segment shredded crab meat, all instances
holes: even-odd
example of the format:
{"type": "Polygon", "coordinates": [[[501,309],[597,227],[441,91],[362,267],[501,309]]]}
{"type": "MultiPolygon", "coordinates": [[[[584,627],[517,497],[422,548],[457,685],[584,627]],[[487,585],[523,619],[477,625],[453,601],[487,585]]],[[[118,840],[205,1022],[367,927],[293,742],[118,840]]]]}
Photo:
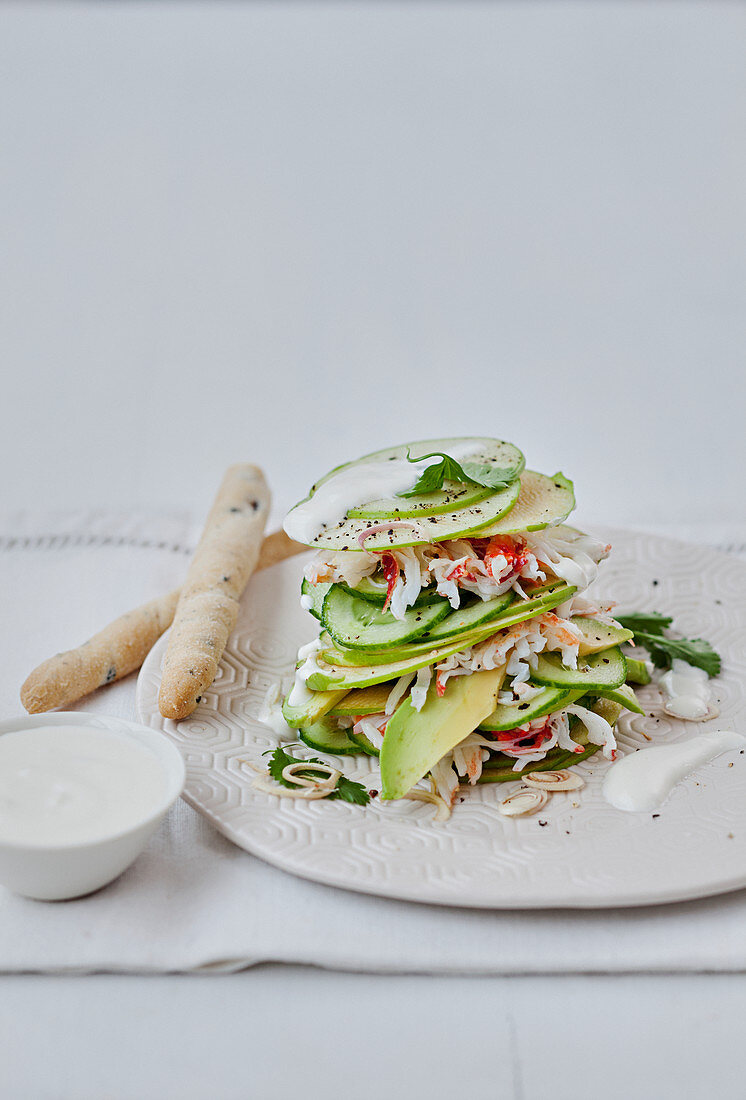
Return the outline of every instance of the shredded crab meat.
{"type": "Polygon", "coordinates": [[[387,714],[370,714],[372,715],[356,716],[353,720],[351,724],[354,733],[362,735],[368,739],[375,749],[380,750],[382,746],[386,725],[390,716],[387,714]]]}
{"type": "Polygon", "coordinates": [[[422,590],[434,583],[437,593],[448,600],[454,609],[460,606],[462,592],[470,592],[485,601],[512,590],[521,598],[527,598],[526,585],[544,582],[549,577],[562,579],[579,587],[586,587],[596,576],[599,563],[611,548],[588,536],[563,526],[537,533],[483,538],[447,540],[441,543],[389,549],[381,552],[355,551],[321,552],[306,566],[305,575],[311,583],[342,582],[353,588],[383,569],[389,581],[380,586],[393,616],[400,620],[414,603],[422,590]]]}
{"type": "Polygon", "coordinates": [[[538,718],[504,734],[497,740],[490,739],[476,731],[470,734],[431,769],[431,775],[439,796],[451,806],[457,796],[460,779],[467,778],[470,784],[475,784],[481,775],[483,764],[494,751],[516,760],[512,770],[520,774],[528,764],[541,762],[550,750],[556,747],[582,754],[584,747],[570,738],[568,715],[573,714],[586,726],[589,741],[602,747],[605,755],[615,752],[616,744],[612,728],[606,720],[585,708],[572,705],[564,709],[538,718]],[[506,737],[507,733],[513,733],[514,737],[506,737]]]}
{"type": "Polygon", "coordinates": [[[513,676],[514,686],[528,681],[536,655],[546,650],[559,652],[566,667],[577,668],[578,650],[582,635],[579,629],[569,620],[560,619],[554,612],[547,612],[540,616],[520,622],[479,644],[445,658],[435,666],[439,686],[444,690],[448,679],[452,676],[465,675],[484,669],[492,669],[507,663],[507,673],[513,676]]]}
{"type": "Polygon", "coordinates": [[[385,706],[385,714],[389,716],[392,714],[407,691],[415,678],[415,673],[410,673],[399,678],[395,683],[388,696],[385,706]]]}
{"type": "Polygon", "coordinates": [[[414,708],[419,711],[424,705],[432,678],[433,670],[432,666],[425,666],[418,671],[410,693],[410,700],[414,708]]]}
{"type": "Polygon", "coordinates": [[[580,616],[592,618],[611,626],[619,627],[619,623],[610,615],[615,603],[601,603],[590,600],[583,595],[575,594],[568,600],[554,608],[555,613],[562,618],[569,619],[580,616]]]}
{"type": "Polygon", "coordinates": [[[566,713],[576,715],[586,728],[589,741],[601,747],[604,756],[613,761],[617,754],[617,745],[613,729],[609,722],[600,715],[591,710],[573,703],[566,708],[566,713]]]}
{"type": "Polygon", "coordinates": [[[537,532],[527,533],[525,537],[527,547],[535,556],[541,567],[547,569],[555,576],[580,589],[588,587],[597,576],[599,563],[607,557],[611,549],[610,544],[604,544],[593,537],[568,527],[558,527],[537,532]]]}

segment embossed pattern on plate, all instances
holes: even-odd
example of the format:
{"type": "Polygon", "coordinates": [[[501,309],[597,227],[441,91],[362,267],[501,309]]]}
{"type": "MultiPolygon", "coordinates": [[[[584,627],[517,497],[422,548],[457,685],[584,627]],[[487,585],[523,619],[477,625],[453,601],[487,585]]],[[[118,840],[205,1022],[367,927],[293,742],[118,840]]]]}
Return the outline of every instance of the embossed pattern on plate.
{"type": "MultiPolygon", "coordinates": [[[[607,806],[601,795],[601,782],[609,764],[598,755],[579,767],[587,783],[583,790],[554,795],[543,812],[528,818],[502,818],[494,807],[513,785],[487,785],[468,790],[447,823],[433,824],[433,808],[425,803],[372,801],[367,808],[322,800],[304,804],[255,791],[243,759],[264,766],[261,753],[279,743],[278,736],[256,719],[269,687],[290,682],[298,646],[315,636],[315,621],[298,606],[303,559],[292,559],[253,577],[217,678],[191,719],[177,723],[159,716],[157,698],[165,637],[151,651],[138,680],[137,705],[141,721],[166,733],[182,750],[187,767],[186,799],[237,845],[293,874],[342,888],[414,901],[491,908],[597,907],[648,904],[710,895],[746,885],[746,756],[733,751],[704,766],[678,786],[657,815],[624,813],[607,806]]],[[[626,752],[651,742],[667,743],[697,735],[704,728],[730,728],[746,734],[746,563],[698,546],[638,533],[608,531],[614,548],[594,591],[625,609],[656,609],[673,615],[681,633],[708,638],[723,656],[723,675],[713,682],[721,715],[706,725],[688,724],[660,714],[623,720],[618,740],[626,752]]],[[[381,789],[375,759],[349,756],[333,758],[346,773],[372,789],[381,789]]],[[[656,707],[657,691],[646,687],[642,696],[647,708],[656,707]]]]}

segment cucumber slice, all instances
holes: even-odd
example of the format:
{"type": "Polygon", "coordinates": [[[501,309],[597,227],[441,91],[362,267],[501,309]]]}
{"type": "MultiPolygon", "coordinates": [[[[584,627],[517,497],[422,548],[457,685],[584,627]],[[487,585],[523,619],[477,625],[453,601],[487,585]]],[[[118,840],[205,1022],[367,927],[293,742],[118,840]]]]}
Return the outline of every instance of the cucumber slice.
{"type": "MultiPolygon", "coordinates": [[[[492,492],[488,497],[473,506],[442,514],[431,515],[423,514],[414,519],[402,520],[392,520],[392,526],[376,532],[365,540],[364,550],[379,551],[397,547],[419,545],[481,533],[483,527],[492,524],[512,508],[519,497],[521,482],[517,479],[504,489],[492,492]]],[[[338,551],[342,550],[357,551],[363,549],[357,538],[374,526],[370,520],[351,518],[323,531],[308,545],[338,551]]]]}
{"type": "Polygon", "coordinates": [[[498,617],[507,607],[515,602],[514,593],[509,592],[486,601],[478,599],[473,603],[450,612],[443,620],[433,627],[429,628],[423,636],[426,640],[436,644],[455,636],[470,633],[479,626],[498,617]]]}
{"type": "Polygon", "coordinates": [[[332,689],[346,692],[354,688],[363,688],[397,678],[407,673],[416,671],[425,666],[436,663],[452,653],[457,652],[462,647],[458,641],[449,646],[428,650],[423,654],[381,664],[343,666],[331,663],[323,659],[322,653],[317,660],[320,669],[312,673],[307,681],[308,687],[314,691],[327,692],[332,689]]]}
{"type": "Polygon", "coordinates": [[[341,648],[332,644],[326,647],[320,654],[323,661],[328,664],[347,667],[364,664],[373,665],[417,657],[446,645],[452,647],[449,651],[459,650],[486,639],[496,632],[551,609],[571,596],[575,589],[564,584],[546,590],[527,601],[513,601],[498,615],[477,627],[440,641],[430,640],[431,632],[394,651],[359,651],[341,648]]]}
{"type": "Polygon", "coordinates": [[[303,726],[299,729],[299,735],[301,740],[310,747],[319,751],[337,755],[350,754],[359,752],[359,746],[347,736],[347,731],[339,726],[335,719],[326,716],[311,725],[303,726]]]}
{"type": "Polygon", "coordinates": [[[416,638],[449,614],[450,608],[448,601],[441,599],[439,603],[408,609],[402,620],[395,619],[390,611],[384,611],[370,601],[359,599],[336,585],[332,585],[323,602],[322,622],[334,642],[349,649],[363,650],[399,647],[410,640],[416,638]]]}
{"type": "Polygon", "coordinates": [[[331,587],[331,583],[327,582],[316,584],[312,584],[308,579],[304,577],[301,587],[302,596],[307,597],[310,601],[310,605],[307,609],[315,618],[321,621],[321,616],[323,604],[323,600],[331,587]]]}
{"type": "Polygon", "coordinates": [[[302,701],[292,706],[289,701],[290,695],[285,698],[282,705],[282,715],[289,726],[296,728],[310,725],[316,721],[324,715],[347,694],[347,689],[336,689],[325,691],[307,690],[303,694],[302,701]]]}
{"type": "Polygon", "coordinates": [[[366,755],[378,757],[380,755],[379,751],[363,733],[352,730],[347,731],[350,739],[356,746],[356,751],[365,753],[366,755]]]}
{"type": "Polygon", "coordinates": [[[615,646],[620,645],[632,638],[632,632],[626,629],[601,622],[591,618],[576,617],[572,619],[573,625],[579,629],[583,636],[579,646],[579,655],[585,655],[597,652],[615,646]]]}
{"type": "Polygon", "coordinates": [[[479,531],[480,537],[489,537],[497,535],[536,530],[560,523],[568,516],[575,506],[573,483],[559,473],[551,477],[532,471],[525,471],[521,477],[521,490],[517,501],[509,513],[479,531]]]}
{"type": "MultiPolygon", "coordinates": [[[[542,761],[536,762],[526,767],[525,771],[541,771],[565,769],[581,762],[599,751],[601,746],[588,743],[581,754],[553,748],[542,761]]],[[[522,773],[514,771],[512,765],[503,764],[489,768],[486,763],[477,782],[482,783],[513,782],[519,781],[522,773]]],[[[581,742],[581,737],[575,736],[575,740],[581,742]]]]}
{"type": "Polygon", "coordinates": [[[651,683],[651,677],[647,666],[644,661],[626,656],[627,666],[627,681],[634,684],[645,685],[651,683]]]}
{"type": "Polygon", "coordinates": [[[645,711],[637,700],[634,690],[626,682],[615,688],[606,689],[598,693],[601,698],[614,702],[631,711],[644,715],[645,711]]]}
{"type": "Polygon", "coordinates": [[[384,712],[389,695],[395,684],[395,681],[378,684],[367,688],[351,690],[328,713],[335,716],[351,716],[364,715],[384,712]]]}
{"type": "Polygon", "coordinates": [[[553,686],[572,688],[581,688],[585,690],[614,688],[624,683],[626,676],[626,661],[618,647],[613,647],[579,660],[577,669],[566,668],[557,655],[538,655],[536,663],[531,675],[534,681],[553,686]]]}
{"type": "MultiPolygon", "coordinates": [[[[334,649],[326,649],[319,654],[319,671],[312,673],[307,682],[308,687],[316,692],[334,689],[365,687],[395,678],[428,665],[437,663],[445,657],[484,640],[496,632],[523,620],[540,614],[566,599],[575,591],[571,586],[563,585],[535,600],[523,602],[516,608],[511,606],[499,617],[466,636],[455,638],[447,644],[434,649],[409,646],[390,653],[388,660],[383,656],[384,663],[377,663],[376,656],[381,660],[381,655],[367,654],[369,663],[365,665],[342,664],[334,649]]],[[[351,651],[347,651],[343,658],[348,659],[351,651]]]]}
{"type": "MultiPolygon", "coordinates": [[[[582,754],[561,749],[557,746],[549,751],[544,759],[526,766],[525,772],[535,771],[558,770],[574,766],[599,751],[601,747],[589,742],[587,730],[573,715],[570,721],[571,735],[574,741],[584,747],[582,754]]],[[[483,764],[482,773],[477,783],[511,782],[520,781],[522,772],[513,771],[514,759],[499,753],[483,764]]],[[[622,708],[610,701],[598,699],[591,708],[597,713],[602,715],[614,727],[622,708]]]]}
{"type": "Polygon", "coordinates": [[[406,498],[383,498],[349,509],[347,517],[368,519],[373,522],[412,517],[422,514],[435,515],[470,507],[491,495],[493,489],[472,483],[445,481],[442,490],[406,498]]]}
{"type": "MultiPolygon", "coordinates": [[[[387,584],[384,579],[382,582],[376,580],[377,574],[373,576],[364,578],[353,588],[340,581],[339,586],[358,598],[365,599],[382,607],[386,601],[387,591],[387,584]]],[[[436,603],[443,599],[438,593],[433,584],[421,591],[415,602],[412,606],[419,607],[427,604],[436,603]]]]}
{"type": "Polygon", "coordinates": [[[539,695],[526,702],[498,705],[493,713],[480,724],[480,729],[493,732],[511,730],[544,715],[556,712],[580,698],[584,691],[582,688],[573,690],[550,686],[546,686],[539,695]]]}

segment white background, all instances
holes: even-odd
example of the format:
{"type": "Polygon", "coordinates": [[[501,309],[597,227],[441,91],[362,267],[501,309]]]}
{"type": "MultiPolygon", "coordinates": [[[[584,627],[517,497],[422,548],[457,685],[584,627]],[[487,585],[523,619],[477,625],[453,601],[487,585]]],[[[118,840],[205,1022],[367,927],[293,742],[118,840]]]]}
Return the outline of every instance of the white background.
{"type": "MultiPolygon", "coordinates": [[[[746,10],[742,4],[670,3],[6,4],[0,8],[0,347],[2,354],[1,508],[143,508],[204,514],[227,463],[245,459],[265,466],[280,515],[327,467],[403,438],[490,433],[517,442],[533,467],[574,477],[583,518],[642,527],[695,519],[705,528],[742,512],[746,263],[746,10]]],[[[742,977],[475,979],[377,978],[272,967],[230,978],[8,978],[0,980],[5,1097],[218,1097],[318,1092],[297,1060],[325,1052],[335,1096],[354,1088],[361,1097],[406,1087],[410,1097],[448,1095],[469,1083],[469,1095],[526,1098],[741,1095],[735,1069],[746,988],[742,977]]]]}
{"type": "Polygon", "coordinates": [[[708,3],[354,3],[5,5],[0,12],[0,305],[5,425],[0,444],[6,506],[83,504],[205,510],[227,463],[259,461],[271,479],[279,512],[300,497],[317,475],[346,458],[404,439],[453,434],[491,434],[518,442],[532,466],[575,478],[582,516],[615,523],[730,518],[743,480],[745,388],[746,194],[746,7],[708,3]]]}

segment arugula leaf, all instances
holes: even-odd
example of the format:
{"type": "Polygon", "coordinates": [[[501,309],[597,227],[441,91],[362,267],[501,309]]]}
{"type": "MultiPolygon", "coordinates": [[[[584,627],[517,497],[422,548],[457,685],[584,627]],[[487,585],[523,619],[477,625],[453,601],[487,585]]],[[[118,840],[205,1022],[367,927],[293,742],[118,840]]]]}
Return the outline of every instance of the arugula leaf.
{"type": "Polygon", "coordinates": [[[441,458],[440,462],[432,464],[425,469],[412,489],[398,494],[399,497],[410,497],[425,493],[433,492],[441,489],[445,480],[475,483],[484,487],[498,489],[505,488],[514,479],[513,472],[510,468],[495,466],[491,464],[467,463],[460,464],[454,459],[443,452],[434,452],[413,459],[408,449],[406,458],[411,464],[430,458],[441,458]]]}
{"type": "Polygon", "coordinates": [[[665,637],[661,634],[643,631],[634,631],[635,641],[649,650],[652,662],[659,668],[669,668],[674,658],[681,659],[694,666],[703,669],[711,677],[719,674],[721,670],[721,657],[706,640],[700,638],[690,639],[676,639],[665,637]]]}
{"type": "Polygon", "coordinates": [[[664,629],[670,626],[673,619],[656,612],[634,612],[616,617],[618,622],[625,628],[636,632],[640,631],[652,634],[662,634],[664,629]]]}
{"type": "MultiPolygon", "coordinates": [[[[338,798],[344,801],[360,805],[367,805],[370,800],[368,792],[362,784],[351,780],[347,776],[341,775],[334,790],[328,797],[332,799],[338,798]]],[[[299,763],[299,759],[285,752],[282,748],[278,747],[275,751],[269,750],[262,755],[267,755],[271,751],[268,769],[272,778],[282,785],[288,787],[296,786],[282,776],[282,772],[287,765],[299,763]]],[[[308,769],[304,768],[301,773],[305,777],[312,778],[326,778],[326,773],[313,768],[313,764],[320,764],[325,763],[316,757],[302,761],[309,765],[308,769]]]]}

